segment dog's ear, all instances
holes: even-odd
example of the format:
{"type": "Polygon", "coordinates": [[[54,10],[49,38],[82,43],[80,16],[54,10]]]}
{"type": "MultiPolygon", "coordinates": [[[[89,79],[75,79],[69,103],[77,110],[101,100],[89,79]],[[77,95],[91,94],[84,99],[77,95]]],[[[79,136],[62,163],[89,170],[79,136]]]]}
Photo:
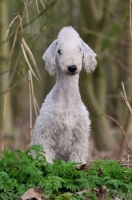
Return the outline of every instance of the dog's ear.
{"type": "Polygon", "coordinates": [[[88,73],[89,72],[94,71],[94,68],[95,70],[97,64],[97,60],[95,59],[96,55],[92,49],[81,39],[82,46],[83,50],[83,62],[82,62],[84,70],[88,73]]]}
{"type": "Polygon", "coordinates": [[[53,41],[53,42],[48,48],[44,54],[42,58],[44,59],[45,63],[45,67],[47,71],[48,71],[50,75],[53,75],[55,73],[56,69],[56,51],[57,39],[53,41]]]}

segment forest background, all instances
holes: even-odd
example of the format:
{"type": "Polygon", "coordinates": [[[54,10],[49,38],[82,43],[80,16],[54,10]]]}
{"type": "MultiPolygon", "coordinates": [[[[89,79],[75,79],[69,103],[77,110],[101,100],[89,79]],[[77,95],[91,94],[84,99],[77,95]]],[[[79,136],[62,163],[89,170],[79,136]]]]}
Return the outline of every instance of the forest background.
{"type": "Polygon", "coordinates": [[[43,53],[56,37],[61,28],[65,26],[73,26],[78,32],[82,38],[97,54],[98,65],[94,73],[87,74],[82,70],[79,83],[82,99],[90,113],[90,118],[92,122],[90,143],[91,147],[91,159],[98,158],[113,158],[120,159],[125,156],[125,138],[121,131],[120,127],[116,123],[100,114],[104,113],[111,116],[119,122],[125,130],[131,146],[132,135],[132,131],[130,127],[131,121],[131,114],[120,93],[122,90],[122,81],[124,84],[128,100],[132,105],[132,66],[131,21],[131,1],[115,0],[48,0],[0,0],[0,132],[1,136],[0,147],[0,153],[6,146],[12,150],[17,149],[27,149],[31,139],[32,128],[39,109],[44,99],[55,83],[55,76],[50,76],[45,70],[42,58],[43,53]]]}

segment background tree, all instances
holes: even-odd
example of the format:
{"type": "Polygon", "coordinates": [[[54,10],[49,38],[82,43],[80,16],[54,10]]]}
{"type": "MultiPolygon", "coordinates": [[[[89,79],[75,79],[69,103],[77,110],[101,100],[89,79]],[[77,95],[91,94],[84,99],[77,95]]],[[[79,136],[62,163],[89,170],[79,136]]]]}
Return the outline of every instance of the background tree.
{"type": "Polygon", "coordinates": [[[105,73],[104,69],[104,65],[99,55],[103,49],[103,45],[102,38],[98,37],[98,33],[104,32],[106,28],[110,13],[114,7],[113,2],[112,4],[110,0],[104,1],[95,1],[89,0],[91,1],[82,0],[81,2],[80,0],[81,10],[81,19],[80,23],[83,23],[83,28],[79,29],[86,43],[90,44],[97,54],[98,64],[97,68],[95,72],[95,73],[88,75],[83,74],[82,80],[81,82],[82,88],[85,88],[82,94],[85,101],[91,114],[92,122],[93,135],[96,145],[99,150],[102,150],[112,148],[113,144],[113,141],[112,136],[109,132],[109,125],[107,119],[103,117],[101,117],[101,113],[106,113],[106,95],[107,89],[105,73]],[[93,32],[93,35],[88,33],[93,32]]]}
{"type": "Polygon", "coordinates": [[[6,39],[6,34],[8,27],[9,23],[8,18],[8,14],[9,10],[8,9],[8,5],[7,0],[1,0],[0,3],[0,28],[1,26],[0,35],[0,90],[1,94],[0,99],[0,131],[2,132],[3,127],[4,113],[5,109],[4,105],[6,104],[6,113],[5,111],[6,122],[4,128],[6,135],[10,135],[12,130],[12,115],[11,98],[11,93],[7,91],[6,93],[6,91],[8,83],[9,78],[8,63],[10,49],[9,42],[5,41],[6,39]]]}

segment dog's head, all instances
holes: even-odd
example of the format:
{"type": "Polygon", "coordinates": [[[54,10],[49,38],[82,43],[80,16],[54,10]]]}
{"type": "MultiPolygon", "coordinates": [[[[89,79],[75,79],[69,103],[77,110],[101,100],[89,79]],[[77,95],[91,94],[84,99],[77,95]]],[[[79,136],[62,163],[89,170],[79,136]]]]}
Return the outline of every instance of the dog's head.
{"type": "Polygon", "coordinates": [[[45,67],[48,72],[52,75],[54,74],[58,66],[64,73],[71,75],[73,75],[79,73],[83,67],[86,72],[89,72],[94,70],[97,64],[96,58],[95,60],[96,55],[92,49],[82,40],[77,32],[71,27],[64,27],[60,32],[57,39],[53,41],[53,42],[48,48],[45,53],[44,52],[43,58],[45,61],[45,67]]]}

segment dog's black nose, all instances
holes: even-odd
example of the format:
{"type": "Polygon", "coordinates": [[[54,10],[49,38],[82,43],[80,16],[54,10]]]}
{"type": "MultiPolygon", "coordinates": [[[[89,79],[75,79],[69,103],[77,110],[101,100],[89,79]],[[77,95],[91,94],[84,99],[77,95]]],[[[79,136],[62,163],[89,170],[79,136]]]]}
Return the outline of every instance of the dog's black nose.
{"type": "Polygon", "coordinates": [[[77,66],[75,65],[70,65],[72,66],[68,66],[68,71],[72,73],[73,73],[77,70],[77,66]]]}

